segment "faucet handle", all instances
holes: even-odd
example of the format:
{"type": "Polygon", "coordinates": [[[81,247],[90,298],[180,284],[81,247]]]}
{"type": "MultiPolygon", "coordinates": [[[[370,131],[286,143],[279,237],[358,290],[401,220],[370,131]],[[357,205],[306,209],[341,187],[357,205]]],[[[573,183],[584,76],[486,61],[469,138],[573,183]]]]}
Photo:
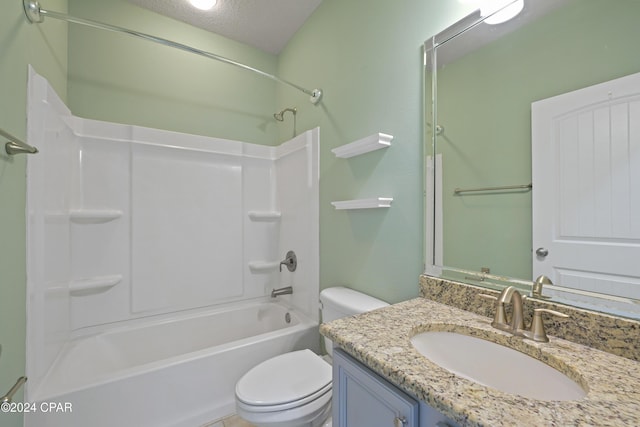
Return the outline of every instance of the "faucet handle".
{"type": "Polygon", "coordinates": [[[493,295],[485,294],[478,294],[479,297],[496,301],[496,304],[494,318],[492,324],[492,326],[496,327],[496,325],[506,325],[507,321],[506,320],[506,316],[503,303],[499,301],[498,297],[493,295]]]}
{"type": "Polygon", "coordinates": [[[568,318],[569,316],[563,313],[553,310],[541,308],[535,308],[533,318],[531,325],[530,331],[522,331],[523,335],[528,338],[532,339],[537,342],[548,342],[549,340],[545,330],[544,324],[542,320],[542,314],[545,313],[553,315],[559,317],[564,318],[568,318]]]}
{"type": "Polygon", "coordinates": [[[282,265],[285,265],[290,272],[292,272],[296,270],[297,266],[297,259],[296,255],[294,251],[288,251],[285,260],[281,261],[279,265],[279,270],[281,273],[282,269],[282,265]]]}

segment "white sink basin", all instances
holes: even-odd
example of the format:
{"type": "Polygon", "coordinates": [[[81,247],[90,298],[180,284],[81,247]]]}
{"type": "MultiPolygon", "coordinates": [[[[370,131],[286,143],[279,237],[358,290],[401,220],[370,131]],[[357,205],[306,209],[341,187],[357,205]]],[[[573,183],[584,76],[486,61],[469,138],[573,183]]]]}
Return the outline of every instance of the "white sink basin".
{"type": "Polygon", "coordinates": [[[507,347],[482,339],[452,332],[428,331],[416,335],[411,338],[412,345],[423,355],[433,362],[455,374],[480,384],[505,392],[528,398],[547,401],[576,400],[583,398],[587,394],[581,386],[554,368],[525,354],[507,347]]]}

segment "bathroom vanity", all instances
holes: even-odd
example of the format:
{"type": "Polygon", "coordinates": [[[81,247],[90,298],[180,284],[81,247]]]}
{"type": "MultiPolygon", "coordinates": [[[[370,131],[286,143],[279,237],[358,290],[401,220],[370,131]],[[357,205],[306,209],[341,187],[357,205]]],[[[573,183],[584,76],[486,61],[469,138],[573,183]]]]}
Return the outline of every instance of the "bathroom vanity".
{"type": "Polygon", "coordinates": [[[416,398],[405,393],[350,356],[343,350],[335,349],[333,359],[333,426],[350,427],[385,425],[396,427],[426,427],[430,426],[447,427],[454,427],[458,425],[433,408],[420,401],[416,398]]]}
{"type": "MultiPolygon", "coordinates": [[[[333,341],[338,350],[334,362],[334,427],[357,426],[353,420],[362,418],[357,425],[380,426],[497,426],[528,425],[621,426],[640,425],[640,362],[613,354],[551,335],[549,343],[539,343],[493,328],[491,318],[425,298],[417,298],[367,313],[337,320],[321,326],[321,333],[333,341]],[[584,397],[561,400],[522,397],[516,392],[506,392],[457,375],[421,354],[411,342],[412,337],[427,331],[443,331],[472,336],[513,349],[560,372],[584,391],[584,397]]],[[[485,298],[467,301],[469,306],[481,305],[485,298]]],[[[479,352],[466,352],[465,356],[473,358],[480,356],[479,352]]],[[[527,381],[524,376],[513,378],[517,388],[520,380],[527,381]]],[[[574,321],[576,328],[586,325],[581,321],[574,321]]],[[[637,340],[638,329],[633,329],[637,340]]]]}

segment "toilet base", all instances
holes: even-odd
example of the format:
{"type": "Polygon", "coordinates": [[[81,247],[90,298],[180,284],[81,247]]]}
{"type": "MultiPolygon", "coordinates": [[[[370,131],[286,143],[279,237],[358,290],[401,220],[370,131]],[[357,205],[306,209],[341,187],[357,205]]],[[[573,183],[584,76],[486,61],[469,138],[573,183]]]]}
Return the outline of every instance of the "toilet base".
{"type": "Polygon", "coordinates": [[[270,419],[265,417],[263,412],[260,417],[256,417],[254,413],[246,413],[242,411],[238,411],[238,416],[258,427],[332,427],[332,415],[331,404],[324,406],[321,411],[310,414],[302,419],[286,420],[278,419],[274,418],[270,419]]]}

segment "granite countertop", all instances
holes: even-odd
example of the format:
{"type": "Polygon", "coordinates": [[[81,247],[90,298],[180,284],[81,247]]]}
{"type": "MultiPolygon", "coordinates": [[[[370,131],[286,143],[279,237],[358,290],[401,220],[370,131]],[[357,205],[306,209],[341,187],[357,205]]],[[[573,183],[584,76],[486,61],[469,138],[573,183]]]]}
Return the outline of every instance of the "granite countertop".
{"type": "Polygon", "coordinates": [[[436,409],[463,426],[511,426],[515,425],[556,426],[640,426],[640,362],[635,361],[551,336],[549,343],[537,343],[497,330],[490,325],[492,319],[423,298],[417,298],[359,315],[343,318],[321,325],[320,332],[348,353],[403,390],[436,409]],[[441,330],[464,333],[491,340],[528,354],[556,368],[588,390],[587,396],[579,400],[569,401],[541,401],[504,393],[457,376],[433,363],[413,348],[410,338],[417,333],[429,330],[441,330]]]}

